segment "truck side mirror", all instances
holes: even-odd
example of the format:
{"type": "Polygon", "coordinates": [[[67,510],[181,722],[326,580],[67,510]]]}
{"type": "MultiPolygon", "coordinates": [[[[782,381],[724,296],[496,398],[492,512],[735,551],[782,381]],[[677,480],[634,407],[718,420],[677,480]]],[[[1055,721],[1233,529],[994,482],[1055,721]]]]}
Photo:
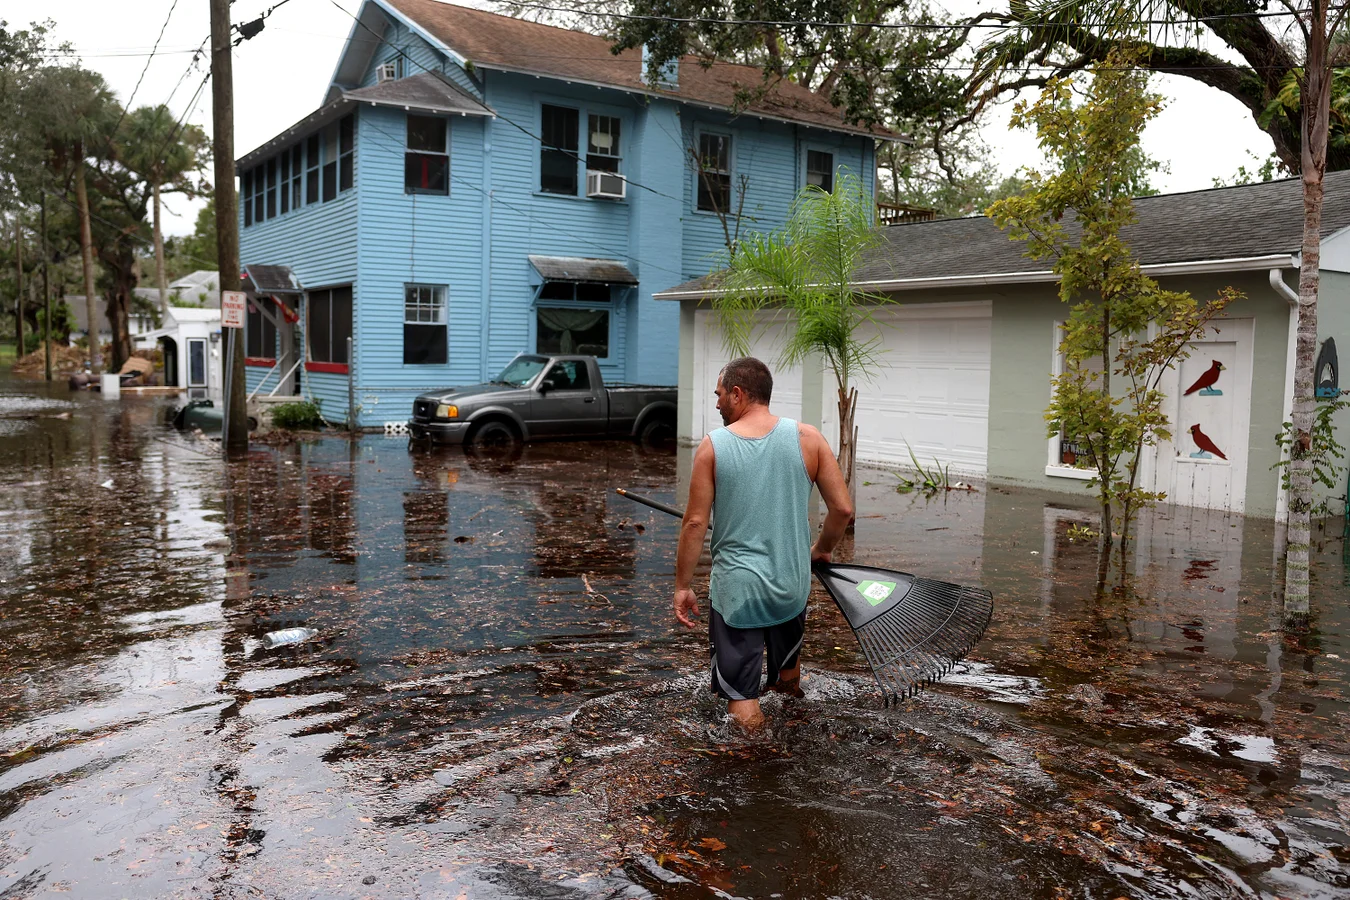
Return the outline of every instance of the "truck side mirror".
{"type": "Polygon", "coordinates": [[[545,379],[540,381],[536,389],[540,395],[545,395],[552,389],[553,385],[549,380],[545,379]]]}

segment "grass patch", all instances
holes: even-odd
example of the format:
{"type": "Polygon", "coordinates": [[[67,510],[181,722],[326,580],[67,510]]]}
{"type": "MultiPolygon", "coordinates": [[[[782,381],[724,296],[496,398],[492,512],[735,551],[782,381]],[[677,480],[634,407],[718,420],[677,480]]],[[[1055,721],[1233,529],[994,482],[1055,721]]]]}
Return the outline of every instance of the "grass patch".
{"type": "Polygon", "coordinates": [[[0,365],[11,365],[17,360],[16,345],[12,343],[0,343],[0,365]]]}

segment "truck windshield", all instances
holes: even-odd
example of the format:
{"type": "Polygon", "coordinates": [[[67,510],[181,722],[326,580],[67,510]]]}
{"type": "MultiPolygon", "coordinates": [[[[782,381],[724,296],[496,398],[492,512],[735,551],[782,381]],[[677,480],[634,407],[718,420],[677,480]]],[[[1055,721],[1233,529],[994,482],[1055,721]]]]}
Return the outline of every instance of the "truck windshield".
{"type": "Polygon", "coordinates": [[[548,357],[528,356],[516,357],[504,370],[494,382],[519,387],[524,386],[537,375],[547,365],[548,357]]]}

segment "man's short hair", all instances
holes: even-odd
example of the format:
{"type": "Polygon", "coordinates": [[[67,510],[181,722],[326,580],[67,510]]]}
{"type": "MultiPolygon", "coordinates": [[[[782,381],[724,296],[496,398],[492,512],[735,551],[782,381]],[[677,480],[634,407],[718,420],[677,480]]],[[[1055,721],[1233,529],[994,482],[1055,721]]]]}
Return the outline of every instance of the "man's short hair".
{"type": "Polygon", "coordinates": [[[739,387],[749,400],[767,405],[770,403],[773,385],[773,379],[769,369],[762,361],[752,357],[743,357],[731,361],[720,371],[719,380],[724,390],[729,391],[734,387],[739,387]]]}

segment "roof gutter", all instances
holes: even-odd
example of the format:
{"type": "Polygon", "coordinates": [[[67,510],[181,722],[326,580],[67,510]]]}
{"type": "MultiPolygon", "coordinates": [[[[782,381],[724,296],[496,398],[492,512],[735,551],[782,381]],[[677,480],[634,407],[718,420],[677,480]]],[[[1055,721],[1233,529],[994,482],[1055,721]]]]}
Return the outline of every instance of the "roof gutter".
{"type": "MultiPolygon", "coordinates": [[[[1056,282],[1060,277],[1048,269],[1029,272],[1014,272],[983,275],[951,276],[866,281],[853,283],[857,291],[878,292],[891,292],[1056,282]]],[[[1289,254],[1272,254],[1263,256],[1204,260],[1146,265],[1141,267],[1142,272],[1151,277],[1164,277],[1229,272],[1263,270],[1277,271],[1297,266],[1296,258],[1289,254]]],[[[714,290],[669,291],[653,294],[655,300],[685,300],[710,298],[722,295],[724,291],[714,290]]]]}

